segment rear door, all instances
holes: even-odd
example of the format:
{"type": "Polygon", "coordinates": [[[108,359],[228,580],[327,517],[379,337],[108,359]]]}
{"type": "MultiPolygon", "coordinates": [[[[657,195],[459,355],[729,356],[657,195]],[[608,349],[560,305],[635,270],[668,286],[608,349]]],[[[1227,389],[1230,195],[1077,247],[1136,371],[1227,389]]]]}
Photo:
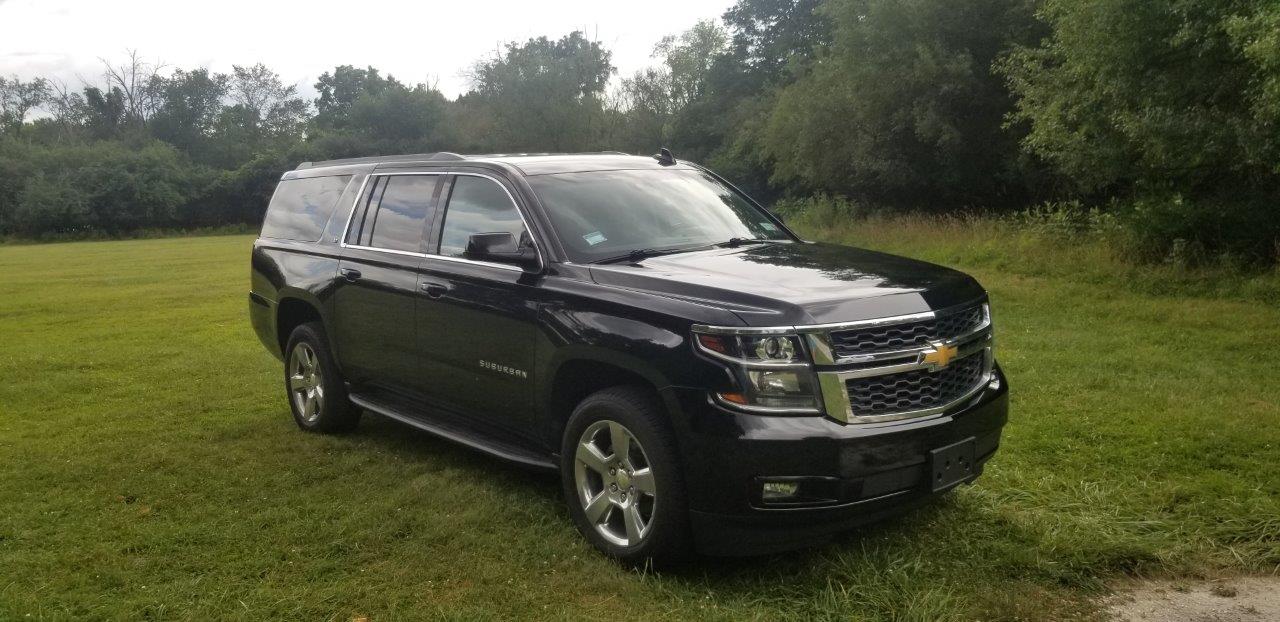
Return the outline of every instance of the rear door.
{"type": "Polygon", "coordinates": [[[380,174],[370,176],[346,231],[333,300],[336,349],[345,374],[350,382],[410,392],[422,390],[419,357],[416,351],[415,311],[419,272],[424,257],[425,239],[433,221],[441,174],[380,174]]]}
{"type": "Polygon", "coordinates": [[[469,260],[463,256],[469,236],[475,233],[510,232],[518,240],[529,233],[507,184],[495,177],[458,173],[451,175],[440,190],[442,209],[430,251],[422,266],[421,298],[418,308],[418,336],[425,374],[436,387],[435,394],[466,414],[510,430],[528,432],[532,414],[537,276],[527,275],[517,266],[469,260]]]}

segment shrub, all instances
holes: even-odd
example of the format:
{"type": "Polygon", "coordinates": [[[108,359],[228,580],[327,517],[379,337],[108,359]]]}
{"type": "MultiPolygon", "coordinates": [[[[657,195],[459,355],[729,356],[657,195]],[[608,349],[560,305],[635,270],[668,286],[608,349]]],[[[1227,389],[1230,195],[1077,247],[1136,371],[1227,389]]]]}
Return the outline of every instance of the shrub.
{"type": "Polygon", "coordinates": [[[67,146],[30,146],[7,143],[0,157],[0,168],[6,171],[10,193],[0,226],[6,234],[34,235],[90,230],[118,233],[145,227],[171,227],[177,225],[176,210],[190,198],[194,181],[200,173],[174,148],[156,140],[133,146],[115,140],[67,146]]]}

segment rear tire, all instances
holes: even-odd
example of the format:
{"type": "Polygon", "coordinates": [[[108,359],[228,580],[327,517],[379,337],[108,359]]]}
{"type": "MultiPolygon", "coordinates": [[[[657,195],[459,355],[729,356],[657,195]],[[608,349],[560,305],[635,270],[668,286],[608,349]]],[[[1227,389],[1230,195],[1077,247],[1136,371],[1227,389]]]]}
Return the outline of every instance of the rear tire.
{"type": "Polygon", "coordinates": [[[291,334],[285,349],[284,384],[291,411],[298,427],[306,431],[328,433],[348,431],[356,427],[361,413],[349,402],[344,381],[330,353],[323,326],[317,321],[298,325],[291,334]]]}
{"type": "Polygon", "coordinates": [[[652,392],[636,387],[619,386],[599,391],[582,400],[570,417],[563,436],[561,474],[563,493],[575,525],[591,544],[606,555],[630,565],[670,563],[689,556],[690,548],[687,501],[676,443],[661,406],[652,392]]]}

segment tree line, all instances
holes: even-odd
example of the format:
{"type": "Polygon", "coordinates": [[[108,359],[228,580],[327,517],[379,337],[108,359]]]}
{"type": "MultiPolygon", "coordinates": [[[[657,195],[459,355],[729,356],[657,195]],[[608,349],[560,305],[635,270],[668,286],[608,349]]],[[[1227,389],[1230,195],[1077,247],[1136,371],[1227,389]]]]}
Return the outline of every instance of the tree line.
{"type": "Polygon", "coordinates": [[[0,78],[0,235],[27,236],[258,223],[278,175],[301,161],[364,155],[441,151],[472,153],[618,150],[647,155],[666,145],[680,157],[708,164],[763,200],[824,194],[883,211],[1010,212],[1048,203],[1073,214],[1103,214],[1154,257],[1176,244],[1273,263],[1280,251],[1280,7],[1264,0],[949,0],[740,0],[718,20],[706,20],[655,43],[652,67],[619,77],[607,48],[579,32],[512,43],[470,67],[468,91],[453,99],[428,84],[407,84],[372,67],[337,66],[315,80],[316,97],[308,101],[266,65],[235,66],[230,73],[165,67],[134,53],[105,66],[100,80],[73,86],[45,79],[0,78]]]}

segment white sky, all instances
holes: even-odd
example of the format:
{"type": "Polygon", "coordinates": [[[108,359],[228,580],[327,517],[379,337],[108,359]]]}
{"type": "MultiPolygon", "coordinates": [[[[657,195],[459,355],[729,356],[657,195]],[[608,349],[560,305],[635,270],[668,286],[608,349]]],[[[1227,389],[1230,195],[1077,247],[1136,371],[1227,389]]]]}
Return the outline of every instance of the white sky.
{"type": "Polygon", "coordinates": [[[734,0],[571,0],[396,2],[385,0],[331,1],[222,0],[218,2],[132,0],[0,0],[0,75],[56,77],[77,86],[80,77],[99,83],[103,59],[119,61],[127,49],[137,49],[145,59],[184,69],[203,67],[226,73],[233,66],[264,62],[307,97],[313,97],[315,77],[339,64],[372,65],[406,83],[432,83],[451,98],[467,89],[464,73],[476,59],[489,56],[503,43],[544,35],[554,39],[579,29],[611,50],[619,75],[625,76],[652,63],[651,48],[662,36],[683,31],[700,19],[719,17],[734,0]]]}

